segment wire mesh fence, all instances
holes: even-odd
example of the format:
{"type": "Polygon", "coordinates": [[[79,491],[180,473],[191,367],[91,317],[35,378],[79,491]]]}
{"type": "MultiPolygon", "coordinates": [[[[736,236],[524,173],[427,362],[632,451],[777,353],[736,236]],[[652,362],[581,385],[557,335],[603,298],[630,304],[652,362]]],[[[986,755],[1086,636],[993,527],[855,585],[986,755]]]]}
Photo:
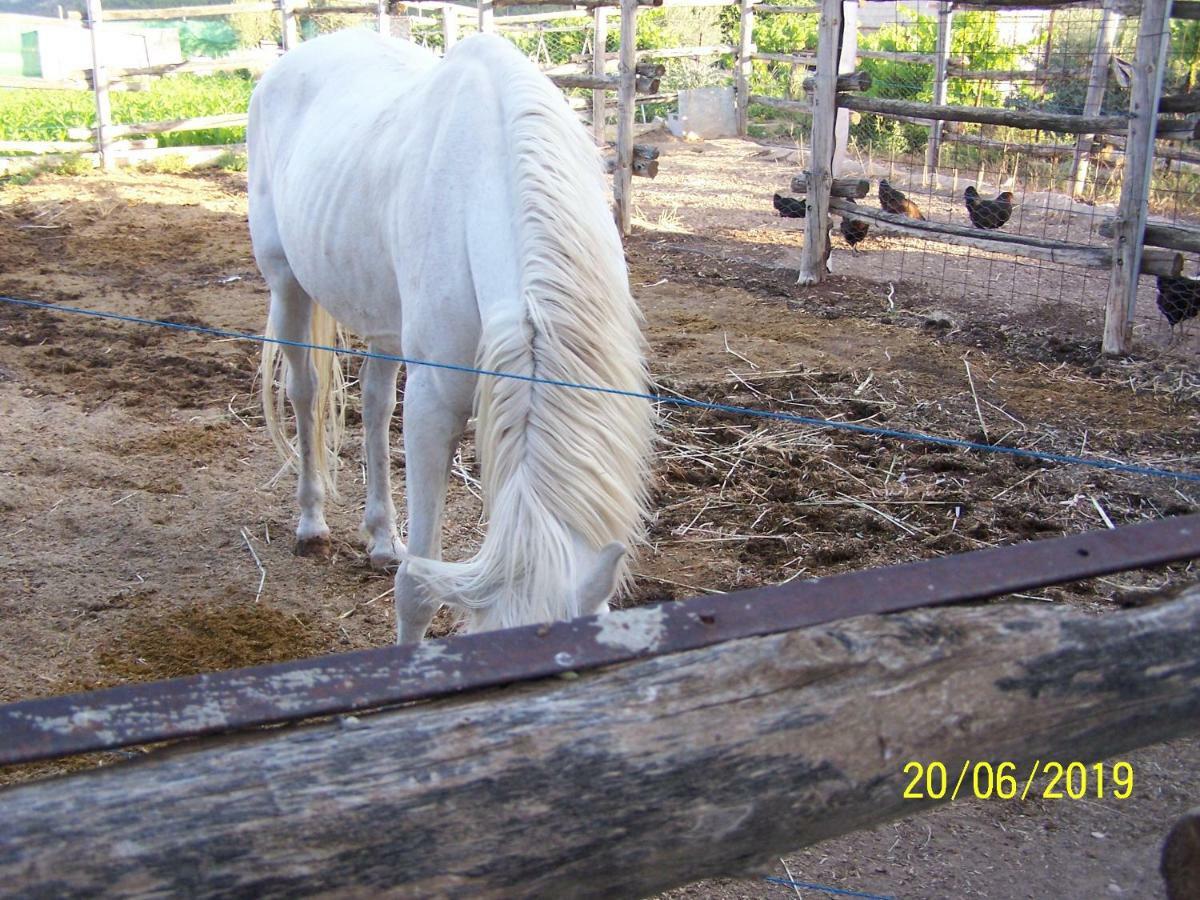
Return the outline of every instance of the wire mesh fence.
{"type": "MultiPolygon", "coordinates": [[[[870,86],[860,96],[890,101],[1001,111],[1007,125],[934,120],[928,115],[853,113],[843,174],[871,179],[870,205],[877,202],[880,178],[906,195],[928,221],[978,228],[980,235],[1013,234],[1065,246],[1061,258],[1072,258],[1069,246],[1111,247],[1111,236],[1100,232],[1114,217],[1125,175],[1125,141],[1121,134],[1067,134],[1038,125],[1042,113],[1124,118],[1129,112],[1131,74],[1140,21],[1097,5],[1050,10],[953,10],[935,3],[903,4],[872,3],[858,8],[856,69],[870,76],[870,86]],[[984,211],[1004,207],[1003,221],[980,222],[969,207],[984,211]],[[983,205],[968,202],[963,194],[973,187],[983,205]],[[944,82],[938,85],[939,50],[943,50],[944,82]],[[939,17],[947,35],[944,48],[939,43],[939,17]]],[[[882,280],[920,282],[933,296],[1005,304],[1042,314],[1048,327],[1068,316],[1092,337],[1098,334],[1110,269],[1006,254],[876,229],[866,247],[875,254],[868,274],[882,280]]],[[[752,92],[795,101],[804,97],[797,83],[814,70],[818,15],[777,14],[755,18],[752,92]]],[[[1181,122],[1173,140],[1159,140],[1148,203],[1151,223],[1194,225],[1200,217],[1200,156],[1187,151],[1192,123],[1181,122]]],[[[1163,94],[1178,97],[1184,112],[1200,66],[1200,28],[1196,22],[1173,20],[1163,94]]],[[[1141,278],[1134,331],[1164,346],[1176,343],[1178,332],[1156,306],[1158,295],[1155,278],[1141,278]]],[[[802,145],[811,120],[805,112],[751,105],[751,135],[792,137],[802,145]]],[[[1196,262],[1189,258],[1184,271],[1193,275],[1196,262]]]]}

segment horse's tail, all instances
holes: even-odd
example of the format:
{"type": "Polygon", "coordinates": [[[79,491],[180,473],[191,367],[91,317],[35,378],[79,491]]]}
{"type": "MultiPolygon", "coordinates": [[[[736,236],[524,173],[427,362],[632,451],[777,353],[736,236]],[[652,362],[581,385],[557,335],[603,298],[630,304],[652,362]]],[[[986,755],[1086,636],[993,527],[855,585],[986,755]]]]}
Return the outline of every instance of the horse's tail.
{"type": "MultiPolygon", "coordinates": [[[[326,350],[308,350],[317,374],[315,432],[318,437],[315,448],[316,464],[327,494],[332,499],[338,499],[337,478],[338,459],[345,428],[345,410],[346,388],[339,354],[326,350]]],[[[274,317],[269,317],[260,366],[262,405],[267,433],[285,461],[285,468],[298,466],[298,452],[286,429],[285,391],[278,388],[286,384],[287,362],[278,342],[280,338],[274,317]]],[[[342,331],[335,319],[318,304],[313,302],[308,343],[317,347],[338,347],[346,345],[342,331]]]]}

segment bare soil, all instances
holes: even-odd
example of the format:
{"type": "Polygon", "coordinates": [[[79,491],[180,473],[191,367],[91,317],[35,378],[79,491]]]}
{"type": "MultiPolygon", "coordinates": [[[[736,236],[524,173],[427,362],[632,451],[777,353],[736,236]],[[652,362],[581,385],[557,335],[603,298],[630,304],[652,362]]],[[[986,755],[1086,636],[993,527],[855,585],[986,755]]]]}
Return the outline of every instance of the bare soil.
{"type": "MultiPolygon", "coordinates": [[[[363,491],[359,450],[346,453],[342,502],[330,510],[336,551],[327,563],[292,556],[293,484],[264,435],[256,401],[254,344],[0,305],[0,694],[1,702],[385,644],[394,639],[389,576],[370,570],[357,535],[363,491]]],[[[818,289],[800,290],[787,272],[793,230],[770,215],[770,196],[730,229],[709,201],[682,202],[685,185],[747,205],[773,179],[783,185],[791,173],[742,144],[721,150],[728,175],[676,163],[693,147],[670,146],[657,183],[636,185],[645,226],[627,241],[634,293],[646,313],[652,370],[664,392],[816,417],[1195,471],[1200,422],[1195,358],[1161,341],[1131,360],[1102,361],[1089,313],[1048,328],[1046,315],[1014,299],[973,309],[969,297],[937,297],[921,279],[880,281],[841,263],[872,269],[876,256],[834,252],[838,274],[818,289]]],[[[656,521],[638,563],[633,603],[679,598],[902,561],[1198,510],[1200,490],[1178,482],[665,406],[654,490],[656,521]]],[[[245,180],[236,174],[40,177],[38,181],[0,190],[0,294],[256,333],[263,328],[268,293],[252,261],[245,221],[245,180]]],[[[1138,783],[1132,800],[960,803],[805,850],[785,862],[796,879],[898,897],[1161,897],[1155,853],[1169,822],[1200,799],[1200,743],[1192,739],[1132,753],[1138,783]]],[[[1194,568],[1177,566],[1056,588],[1003,602],[1062,602],[1098,616],[1135,603],[1159,588],[1195,576],[1194,568]]],[[[468,477],[476,464],[469,439],[451,485],[445,543],[451,559],[467,555],[481,536],[480,505],[468,477]]],[[[672,896],[789,896],[793,890],[754,879],[692,885],[672,896]]],[[[110,755],[0,771],[1,784],[121,758],[110,755]]],[[[397,440],[393,474],[402,485],[404,459],[397,440]]]]}

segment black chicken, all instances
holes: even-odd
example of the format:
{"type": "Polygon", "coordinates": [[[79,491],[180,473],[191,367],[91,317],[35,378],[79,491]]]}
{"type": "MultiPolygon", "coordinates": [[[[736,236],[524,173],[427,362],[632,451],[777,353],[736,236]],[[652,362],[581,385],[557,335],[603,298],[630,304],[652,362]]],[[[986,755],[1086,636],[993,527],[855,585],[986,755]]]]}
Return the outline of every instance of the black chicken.
{"type": "MultiPolygon", "coordinates": [[[[856,245],[867,237],[869,230],[869,225],[867,221],[843,215],[841,219],[840,231],[843,237],[851,247],[853,253],[857,255],[856,245]]],[[[855,202],[850,199],[850,203],[855,202]]]]}
{"type": "Polygon", "coordinates": [[[891,187],[887,179],[880,179],[878,190],[881,207],[887,212],[925,221],[925,217],[918,206],[901,192],[891,187]]]}
{"type": "Polygon", "coordinates": [[[785,197],[777,193],[773,195],[773,203],[774,207],[779,213],[781,217],[790,218],[805,218],[805,201],[787,197],[785,197]]]}
{"type": "Polygon", "coordinates": [[[1200,314],[1200,279],[1195,279],[1185,276],[1158,276],[1157,281],[1158,293],[1156,304],[1172,328],[1179,323],[1200,314]]]}
{"type": "Polygon", "coordinates": [[[964,195],[966,207],[971,220],[975,227],[985,229],[998,229],[1007,223],[1012,215],[1014,194],[1009,191],[1001,192],[995,200],[981,200],[975,186],[967,186],[964,195]]]}

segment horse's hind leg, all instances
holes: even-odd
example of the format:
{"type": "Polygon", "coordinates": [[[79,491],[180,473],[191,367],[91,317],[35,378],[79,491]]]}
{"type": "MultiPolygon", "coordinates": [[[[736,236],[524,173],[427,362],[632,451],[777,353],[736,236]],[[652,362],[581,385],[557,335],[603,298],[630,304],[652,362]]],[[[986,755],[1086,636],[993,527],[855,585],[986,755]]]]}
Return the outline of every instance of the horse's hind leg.
{"type": "MultiPolygon", "coordinates": [[[[325,491],[321,473],[318,468],[317,443],[323,436],[317,434],[315,426],[318,384],[317,372],[306,347],[284,344],[281,349],[288,363],[286,390],[296,417],[298,447],[300,462],[297,495],[300,511],[295,551],[297,555],[327,557],[331,550],[330,532],[324,516],[325,491]]],[[[309,340],[313,301],[289,273],[272,280],[270,315],[273,334],[282,340],[302,344],[309,340]]]]}
{"type": "MultiPolygon", "coordinates": [[[[379,569],[395,566],[403,550],[396,524],[396,513],[392,498],[390,474],[390,425],[396,402],[396,384],[400,363],[378,358],[368,358],[363,364],[360,374],[363,398],[364,444],[367,475],[367,495],[363,527],[368,536],[367,550],[372,567],[379,569]]],[[[374,343],[370,348],[372,352],[381,352],[374,343]]]]}

